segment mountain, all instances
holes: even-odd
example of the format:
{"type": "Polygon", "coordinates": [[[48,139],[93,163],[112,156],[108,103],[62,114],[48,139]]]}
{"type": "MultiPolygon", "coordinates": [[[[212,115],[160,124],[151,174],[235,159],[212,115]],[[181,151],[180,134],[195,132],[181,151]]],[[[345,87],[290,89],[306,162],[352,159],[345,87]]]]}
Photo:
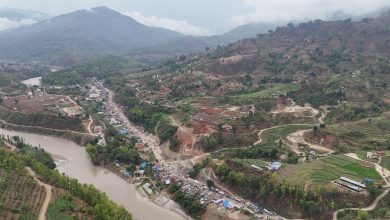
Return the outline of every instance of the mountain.
{"type": "Polygon", "coordinates": [[[29,19],[37,21],[40,21],[48,19],[50,16],[44,13],[35,11],[18,9],[6,8],[0,8],[0,18],[6,18],[13,21],[19,21],[25,19],[29,19]]]}
{"type": "Polygon", "coordinates": [[[226,33],[221,36],[226,42],[231,42],[236,41],[242,39],[255,37],[258,34],[262,34],[266,33],[270,30],[271,30],[275,29],[277,25],[276,24],[268,23],[264,23],[258,22],[260,23],[255,23],[245,24],[237,27],[226,33]]]}
{"type": "Polygon", "coordinates": [[[219,45],[223,45],[234,42],[240,40],[248,38],[256,37],[256,35],[266,33],[270,30],[275,29],[277,25],[269,23],[251,23],[249,24],[241,25],[224,34],[220,35],[208,36],[183,36],[170,41],[159,44],[155,46],[147,47],[142,47],[132,50],[128,55],[128,56],[145,62],[154,63],[158,62],[162,60],[167,59],[173,56],[173,55],[184,54],[198,53],[203,51],[207,48],[214,49],[219,45]]]}
{"type": "Polygon", "coordinates": [[[174,39],[183,35],[176,32],[160,28],[148,27],[137,22],[133,19],[105,7],[99,7],[86,10],[81,10],[59,16],[25,27],[0,32],[0,59],[13,59],[21,61],[35,61],[58,65],[73,65],[88,60],[108,55],[120,55],[128,52],[135,47],[145,47],[154,45],[174,39]]]}
{"type": "Polygon", "coordinates": [[[50,17],[46,14],[34,11],[16,9],[4,8],[0,8],[0,31],[6,30],[9,29],[33,24],[46,19],[50,17]]]}

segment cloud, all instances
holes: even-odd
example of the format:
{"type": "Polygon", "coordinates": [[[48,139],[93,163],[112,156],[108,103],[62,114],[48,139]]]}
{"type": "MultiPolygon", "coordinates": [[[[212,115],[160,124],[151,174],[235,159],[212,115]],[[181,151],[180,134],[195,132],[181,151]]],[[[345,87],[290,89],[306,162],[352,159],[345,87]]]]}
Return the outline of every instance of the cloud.
{"type": "Polygon", "coordinates": [[[0,17],[0,31],[7,30],[5,29],[15,28],[19,27],[33,24],[37,22],[36,20],[30,19],[12,20],[9,19],[4,17],[0,17]]]}
{"type": "Polygon", "coordinates": [[[141,13],[136,11],[131,11],[133,12],[124,12],[123,14],[131,17],[141,23],[148,26],[164,28],[182,33],[183,34],[197,36],[204,36],[213,34],[207,29],[202,27],[195,26],[190,24],[186,21],[182,20],[177,20],[166,18],[162,18],[154,16],[146,16],[141,13]]]}
{"type": "Polygon", "coordinates": [[[384,8],[390,7],[390,0],[311,0],[274,0],[270,1],[266,0],[240,0],[243,6],[251,11],[247,14],[243,14],[233,17],[230,22],[236,25],[254,22],[261,22],[284,23],[290,21],[298,21],[316,19],[318,18],[323,19],[328,19],[340,14],[350,16],[355,16],[368,14],[384,8]]]}

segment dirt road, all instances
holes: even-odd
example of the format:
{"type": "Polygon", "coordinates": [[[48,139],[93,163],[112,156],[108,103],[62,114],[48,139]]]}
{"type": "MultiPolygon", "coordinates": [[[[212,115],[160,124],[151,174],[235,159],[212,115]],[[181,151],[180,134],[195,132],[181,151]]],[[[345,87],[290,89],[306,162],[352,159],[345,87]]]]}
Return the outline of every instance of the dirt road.
{"type": "Polygon", "coordinates": [[[46,193],[44,201],[39,212],[38,219],[39,220],[45,220],[48,207],[52,197],[52,186],[49,185],[42,182],[37,178],[35,173],[30,167],[26,167],[27,172],[28,170],[29,175],[33,177],[34,179],[38,184],[39,185],[44,187],[46,191],[46,193]]]}
{"type": "Polygon", "coordinates": [[[307,130],[301,130],[293,133],[287,136],[286,138],[293,143],[293,145],[292,147],[294,151],[298,151],[301,153],[298,148],[298,143],[300,143],[308,145],[309,147],[310,148],[319,151],[326,152],[328,152],[324,154],[324,156],[328,155],[334,152],[334,150],[329,149],[317,144],[313,144],[305,141],[304,137],[304,133],[311,131],[313,129],[309,129],[307,130]]]}

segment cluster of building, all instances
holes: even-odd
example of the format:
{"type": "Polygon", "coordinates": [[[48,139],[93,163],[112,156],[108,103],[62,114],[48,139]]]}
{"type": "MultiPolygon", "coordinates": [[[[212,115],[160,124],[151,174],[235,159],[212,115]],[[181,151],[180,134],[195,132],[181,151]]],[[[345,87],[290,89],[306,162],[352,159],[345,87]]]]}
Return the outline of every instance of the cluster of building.
{"type": "Polygon", "coordinates": [[[375,152],[367,152],[366,156],[368,157],[366,158],[373,159],[379,159],[379,157],[381,157],[385,156],[385,151],[377,151],[375,152]]]}
{"type": "Polygon", "coordinates": [[[228,193],[223,190],[216,187],[209,187],[205,184],[193,179],[189,178],[183,178],[177,181],[182,186],[180,190],[189,196],[199,199],[200,203],[207,206],[213,206],[217,207],[219,211],[225,212],[229,211],[230,212],[245,210],[255,217],[259,219],[263,218],[266,216],[271,216],[278,217],[276,213],[269,211],[265,209],[260,206],[253,203],[234,196],[228,193]]]}
{"type": "Polygon", "coordinates": [[[260,167],[256,165],[250,165],[252,168],[258,171],[263,171],[264,169],[271,170],[279,170],[281,168],[282,164],[280,161],[274,161],[276,162],[271,162],[266,165],[267,166],[260,167]]]}

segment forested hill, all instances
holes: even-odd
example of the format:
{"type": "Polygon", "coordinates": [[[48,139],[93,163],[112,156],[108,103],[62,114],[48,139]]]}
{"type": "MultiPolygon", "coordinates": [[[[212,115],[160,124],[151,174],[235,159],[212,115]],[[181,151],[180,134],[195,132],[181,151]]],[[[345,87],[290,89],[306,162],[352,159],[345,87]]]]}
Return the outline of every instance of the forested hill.
{"type": "Polygon", "coordinates": [[[175,38],[181,36],[179,33],[160,28],[156,28],[143,25],[131,18],[105,7],[98,7],[87,10],[82,10],[58,16],[36,24],[12,30],[0,32],[0,58],[7,59],[13,59],[21,61],[36,61],[59,65],[71,65],[95,58],[107,55],[120,55],[129,52],[132,48],[155,45],[175,38]]]}

